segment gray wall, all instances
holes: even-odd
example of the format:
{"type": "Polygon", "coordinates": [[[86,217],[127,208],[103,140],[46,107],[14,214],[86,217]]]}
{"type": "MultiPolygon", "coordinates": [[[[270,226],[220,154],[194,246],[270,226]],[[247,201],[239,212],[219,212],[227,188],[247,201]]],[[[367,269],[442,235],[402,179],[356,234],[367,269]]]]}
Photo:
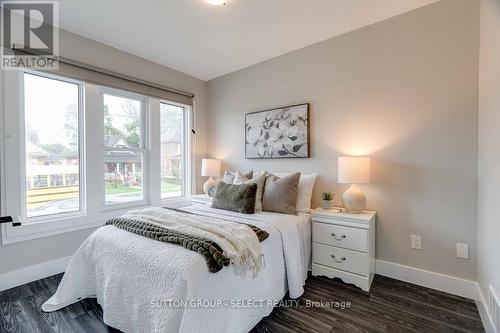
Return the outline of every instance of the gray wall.
{"type": "MultiPolygon", "coordinates": [[[[60,31],[60,51],[61,55],[81,62],[100,67],[166,86],[194,93],[195,97],[196,126],[197,133],[194,151],[196,158],[195,173],[200,175],[200,159],[206,155],[207,111],[207,86],[206,82],[143,59],[65,31],[60,31]]],[[[0,274],[44,262],[72,255],[94,229],[87,229],[81,231],[62,234],[55,236],[3,246],[0,245],[0,274]]],[[[204,180],[198,177],[198,189],[204,180]]],[[[3,91],[2,80],[0,80],[0,91],[3,91]]],[[[3,108],[3,99],[0,104],[3,108]]]]}
{"type": "Polygon", "coordinates": [[[262,169],[278,171],[318,172],[320,177],[315,188],[313,202],[316,207],[319,203],[319,195],[322,190],[333,190],[340,194],[346,187],[337,184],[337,157],[341,155],[369,155],[373,158],[372,183],[363,187],[368,198],[368,207],[378,211],[377,240],[377,258],[474,280],[476,268],[477,168],[477,133],[479,38],[479,3],[474,0],[443,0],[436,3],[399,16],[287,54],[210,81],[208,85],[209,115],[209,155],[223,160],[229,169],[262,169]],[[311,158],[298,160],[245,160],[244,155],[244,113],[302,102],[311,102],[311,158]],[[464,242],[470,244],[470,260],[456,259],[455,242],[464,242]],[[410,233],[421,234],[423,250],[410,249],[410,233]]]}
{"type": "Polygon", "coordinates": [[[500,66],[500,0],[481,0],[480,67],[479,98],[479,148],[478,225],[478,280],[484,295],[488,298],[488,285],[492,286],[500,297],[500,267],[499,263],[500,245],[500,212],[498,206],[500,195],[500,66]]]}

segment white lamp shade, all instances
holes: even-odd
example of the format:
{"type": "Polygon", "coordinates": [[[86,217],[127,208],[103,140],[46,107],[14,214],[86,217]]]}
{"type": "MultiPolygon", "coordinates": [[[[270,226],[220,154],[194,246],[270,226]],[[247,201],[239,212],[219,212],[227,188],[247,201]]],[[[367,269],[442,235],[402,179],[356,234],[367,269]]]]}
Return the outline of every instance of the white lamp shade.
{"type": "Polygon", "coordinates": [[[370,157],[338,157],[338,182],[346,184],[362,184],[370,182],[370,157]]]}
{"type": "Polygon", "coordinates": [[[202,159],[202,170],[201,175],[204,177],[216,177],[220,176],[221,162],[220,160],[212,159],[202,159]]]}

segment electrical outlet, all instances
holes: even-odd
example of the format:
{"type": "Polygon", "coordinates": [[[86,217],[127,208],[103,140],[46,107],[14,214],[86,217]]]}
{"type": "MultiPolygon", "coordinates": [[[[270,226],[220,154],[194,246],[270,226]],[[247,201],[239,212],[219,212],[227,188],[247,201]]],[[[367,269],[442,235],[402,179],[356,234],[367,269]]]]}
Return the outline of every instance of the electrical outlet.
{"type": "Polygon", "coordinates": [[[461,243],[457,243],[456,246],[456,254],[457,258],[465,259],[469,259],[469,248],[468,244],[461,243]]]}
{"type": "Polygon", "coordinates": [[[418,250],[422,249],[421,240],[421,236],[419,235],[411,235],[411,248],[414,249],[418,249],[418,250]]]}

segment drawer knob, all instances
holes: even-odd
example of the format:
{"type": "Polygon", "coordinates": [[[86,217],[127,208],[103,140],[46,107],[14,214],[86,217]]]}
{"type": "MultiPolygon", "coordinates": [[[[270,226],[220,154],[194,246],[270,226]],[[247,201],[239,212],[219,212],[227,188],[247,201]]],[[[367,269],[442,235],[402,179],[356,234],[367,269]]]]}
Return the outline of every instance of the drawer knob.
{"type": "Polygon", "coordinates": [[[340,241],[346,238],[346,236],[347,235],[343,234],[339,237],[334,233],[332,231],[331,235],[334,239],[340,241]]]}
{"type": "Polygon", "coordinates": [[[340,260],[333,254],[331,254],[332,259],[336,262],[339,263],[341,263],[347,259],[345,257],[341,257],[340,260]]]}

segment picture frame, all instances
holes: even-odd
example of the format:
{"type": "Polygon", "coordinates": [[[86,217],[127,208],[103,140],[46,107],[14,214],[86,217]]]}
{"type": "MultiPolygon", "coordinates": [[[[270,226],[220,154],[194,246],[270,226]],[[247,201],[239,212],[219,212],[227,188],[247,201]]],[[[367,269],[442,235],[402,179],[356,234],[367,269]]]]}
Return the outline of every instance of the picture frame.
{"type": "Polygon", "coordinates": [[[245,114],[245,159],[271,159],[294,158],[310,158],[310,133],[309,129],[310,125],[309,115],[310,103],[299,104],[258,111],[245,114]]]}

